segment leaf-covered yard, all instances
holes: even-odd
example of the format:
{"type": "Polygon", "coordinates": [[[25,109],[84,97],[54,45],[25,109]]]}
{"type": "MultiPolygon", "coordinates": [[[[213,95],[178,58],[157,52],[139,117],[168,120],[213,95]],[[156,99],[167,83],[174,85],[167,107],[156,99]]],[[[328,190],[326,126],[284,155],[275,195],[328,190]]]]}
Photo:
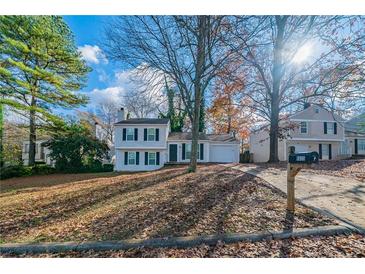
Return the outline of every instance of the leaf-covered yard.
{"type": "Polygon", "coordinates": [[[186,172],[186,166],[170,167],[158,171],[133,174],[111,174],[97,178],[87,179],[76,176],[73,182],[66,175],[64,184],[61,175],[37,176],[39,186],[33,182],[29,188],[18,181],[12,190],[10,179],[0,182],[1,186],[8,186],[1,189],[0,202],[0,232],[1,242],[33,242],[83,240],[113,240],[135,238],[143,239],[156,237],[180,236],[240,232],[249,233],[270,230],[281,230],[292,226],[297,228],[310,227],[320,225],[334,224],[334,221],[311,210],[298,205],[293,224],[287,220],[285,211],[286,201],[285,196],[258,178],[220,165],[201,166],[196,174],[186,172]],[[47,180],[54,182],[47,186],[47,180]],[[55,176],[61,176],[55,182],[55,176]]]}

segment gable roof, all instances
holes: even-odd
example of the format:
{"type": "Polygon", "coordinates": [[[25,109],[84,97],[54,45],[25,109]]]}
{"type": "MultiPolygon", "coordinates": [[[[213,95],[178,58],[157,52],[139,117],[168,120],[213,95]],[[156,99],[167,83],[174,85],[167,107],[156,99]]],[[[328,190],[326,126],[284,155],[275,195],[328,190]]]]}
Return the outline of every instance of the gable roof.
{"type": "MultiPolygon", "coordinates": [[[[206,141],[218,142],[231,143],[238,143],[239,141],[234,137],[230,134],[213,134],[199,133],[199,140],[206,141]]],[[[177,141],[192,140],[192,133],[190,132],[171,132],[168,137],[168,141],[177,141]]]]}
{"type": "Polygon", "coordinates": [[[349,120],[345,123],[345,130],[348,131],[365,134],[365,113],[363,113],[349,120]]]}
{"type": "Polygon", "coordinates": [[[128,124],[134,124],[132,125],[138,124],[142,124],[161,125],[167,125],[169,121],[169,119],[165,118],[130,118],[132,119],[128,119],[117,122],[115,125],[128,124]]]}
{"type": "Polygon", "coordinates": [[[317,105],[311,105],[311,106],[290,116],[289,119],[308,120],[333,121],[332,120],[339,122],[344,122],[344,119],[340,116],[334,113],[333,113],[322,107],[317,105]],[[317,114],[316,109],[318,109],[318,113],[317,114]]]}

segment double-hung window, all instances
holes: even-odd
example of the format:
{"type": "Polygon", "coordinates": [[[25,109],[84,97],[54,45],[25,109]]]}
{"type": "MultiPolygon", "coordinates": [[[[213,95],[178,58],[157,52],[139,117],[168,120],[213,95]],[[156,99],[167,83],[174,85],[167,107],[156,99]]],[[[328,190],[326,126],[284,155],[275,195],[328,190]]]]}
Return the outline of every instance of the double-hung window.
{"type": "MultiPolygon", "coordinates": [[[[185,159],[189,160],[190,158],[191,160],[191,143],[187,143],[185,146],[185,159]]],[[[197,151],[197,159],[200,159],[200,144],[198,144],[197,151]]]]}
{"type": "Polygon", "coordinates": [[[300,122],[300,133],[303,134],[307,134],[308,132],[308,126],[307,122],[300,122]]]}
{"type": "Polygon", "coordinates": [[[185,146],[185,159],[189,160],[191,157],[191,144],[189,143],[188,142],[185,146]]]}
{"type": "Polygon", "coordinates": [[[127,141],[133,141],[134,139],[134,128],[127,128],[126,131],[126,137],[127,141]]]}
{"type": "Polygon", "coordinates": [[[363,151],[365,151],[365,139],[358,139],[358,150],[363,151]]]}
{"type": "Polygon", "coordinates": [[[156,165],[156,153],[154,152],[149,152],[148,155],[148,165],[156,165]]]}
{"type": "Polygon", "coordinates": [[[156,139],[156,132],[155,128],[148,128],[147,131],[147,140],[150,141],[155,141],[156,139]]]}
{"type": "Polygon", "coordinates": [[[136,163],[136,152],[128,152],[128,165],[135,165],[136,163]]]}
{"type": "Polygon", "coordinates": [[[334,123],[332,122],[328,122],[327,125],[327,134],[334,134],[334,123]]]}

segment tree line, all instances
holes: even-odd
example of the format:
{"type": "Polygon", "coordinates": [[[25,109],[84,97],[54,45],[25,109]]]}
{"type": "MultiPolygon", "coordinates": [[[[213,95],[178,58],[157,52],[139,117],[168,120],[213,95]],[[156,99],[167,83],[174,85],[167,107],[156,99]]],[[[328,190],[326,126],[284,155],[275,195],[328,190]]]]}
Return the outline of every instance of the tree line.
{"type": "MultiPolygon", "coordinates": [[[[258,120],[267,122],[270,139],[270,162],[278,161],[278,141],[281,135],[280,121],[292,112],[302,107],[304,103],[320,104],[333,112],[348,111],[364,103],[365,43],[365,18],[361,16],[118,16],[106,22],[103,48],[109,59],[135,70],[143,76],[150,89],[157,86],[165,86],[167,110],[160,110],[161,116],[170,118],[173,130],[181,131],[187,118],[192,134],[192,154],[189,171],[196,171],[198,135],[207,126],[217,132],[234,132],[243,138],[247,137],[249,127],[258,120]]],[[[34,143],[37,126],[53,129],[58,128],[63,121],[51,112],[54,106],[76,107],[86,103],[87,99],[74,92],[84,86],[89,69],[75,47],[72,33],[61,17],[1,16],[0,21],[0,77],[1,103],[11,106],[15,110],[28,116],[30,129],[29,140],[34,143]]],[[[149,93],[132,91],[126,102],[135,107],[136,116],[144,116],[150,111],[158,108],[149,93]]],[[[115,120],[110,111],[113,106],[103,106],[99,114],[109,121],[115,120]]],[[[112,122],[109,135],[112,140],[112,122]]]]}

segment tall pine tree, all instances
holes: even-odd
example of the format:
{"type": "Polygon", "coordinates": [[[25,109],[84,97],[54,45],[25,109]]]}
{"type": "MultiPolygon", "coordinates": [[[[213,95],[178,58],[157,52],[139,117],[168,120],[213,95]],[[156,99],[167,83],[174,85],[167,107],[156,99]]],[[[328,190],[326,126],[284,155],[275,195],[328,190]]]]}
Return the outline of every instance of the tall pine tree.
{"type": "Polygon", "coordinates": [[[35,165],[35,152],[36,130],[39,126],[56,128],[62,125],[62,119],[52,113],[52,108],[57,107],[68,108],[78,106],[87,102],[87,98],[73,93],[82,88],[86,80],[86,76],[90,69],[82,59],[75,45],[73,33],[60,16],[0,16],[0,64],[0,78],[2,94],[1,103],[5,103],[13,110],[29,118],[29,165],[35,165]]]}

